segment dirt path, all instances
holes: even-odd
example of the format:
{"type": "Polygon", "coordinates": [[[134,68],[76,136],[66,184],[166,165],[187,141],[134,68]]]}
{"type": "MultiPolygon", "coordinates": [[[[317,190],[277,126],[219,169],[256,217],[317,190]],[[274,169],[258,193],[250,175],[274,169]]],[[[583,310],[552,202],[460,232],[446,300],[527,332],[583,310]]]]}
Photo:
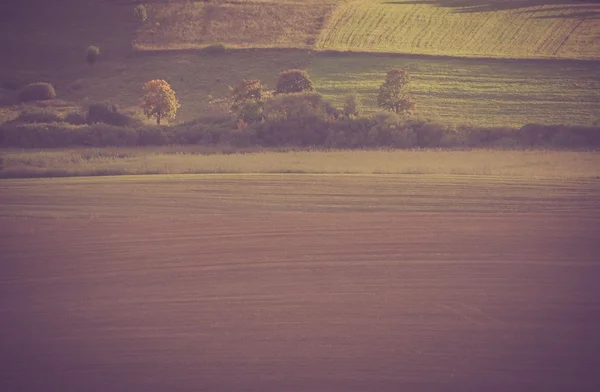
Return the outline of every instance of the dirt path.
{"type": "Polygon", "coordinates": [[[474,391],[597,391],[600,387],[600,339],[600,244],[600,194],[598,182],[536,182],[458,178],[350,176],[208,176],[195,178],[2,181],[0,199],[0,391],[10,391],[474,391]]]}

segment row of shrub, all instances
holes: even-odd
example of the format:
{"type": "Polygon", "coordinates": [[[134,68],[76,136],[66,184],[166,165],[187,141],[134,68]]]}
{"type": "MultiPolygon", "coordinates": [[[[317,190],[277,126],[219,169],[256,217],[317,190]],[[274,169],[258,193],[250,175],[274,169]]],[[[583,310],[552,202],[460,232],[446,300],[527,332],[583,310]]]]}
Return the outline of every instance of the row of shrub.
{"type": "Polygon", "coordinates": [[[136,127],[142,125],[143,121],[140,115],[133,115],[130,113],[125,113],[119,110],[118,106],[107,102],[95,103],[90,105],[85,113],[77,111],[71,112],[65,115],[59,115],[57,112],[50,109],[36,109],[23,111],[18,117],[8,123],[11,124],[57,123],[63,122],[73,125],[77,125],[101,123],[118,126],[123,126],[136,127]]]}
{"type": "Polygon", "coordinates": [[[362,117],[337,109],[315,92],[276,95],[259,102],[245,102],[238,115],[203,117],[190,122],[168,126],[149,126],[138,116],[121,112],[117,106],[109,103],[91,104],[86,113],[73,112],[62,116],[50,111],[25,112],[13,121],[0,125],[0,145],[6,147],[36,148],[82,146],[129,146],[187,144],[227,144],[235,146],[289,146],[341,148],[368,148],[387,147],[391,148],[480,147],[516,148],[523,147],[590,148],[600,147],[600,126],[574,126],[529,124],[518,129],[507,127],[454,126],[426,119],[411,118],[391,112],[384,112],[362,117]]]}
{"type": "Polygon", "coordinates": [[[0,147],[49,148],[79,146],[152,146],[179,144],[198,144],[205,145],[224,144],[241,147],[252,146],[317,146],[331,148],[366,148],[387,147],[391,148],[474,147],[516,148],[525,147],[582,148],[600,148],[600,127],[529,124],[518,129],[503,127],[482,127],[462,126],[456,127],[421,119],[403,119],[392,113],[382,113],[371,117],[350,119],[346,118],[326,120],[309,116],[301,120],[283,119],[265,122],[251,126],[240,125],[233,117],[205,117],[192,122],[166,127],[142,125],[138,126],[122,126],[100,123],[75,125],[63,122],[41,123],[31,123],[19,122],[0,125],[0,147]]]}

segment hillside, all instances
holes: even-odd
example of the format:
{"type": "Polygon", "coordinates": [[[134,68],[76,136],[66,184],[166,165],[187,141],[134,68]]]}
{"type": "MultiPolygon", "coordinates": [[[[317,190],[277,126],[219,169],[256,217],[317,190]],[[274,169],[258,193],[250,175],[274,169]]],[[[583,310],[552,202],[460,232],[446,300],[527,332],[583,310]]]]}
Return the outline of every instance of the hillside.
{"type": "Polygon", "coordinates": [[[315,46],[319,49],[404,53],[469,57],[600,59],[600,3],[594,0],[567,1],[563,0],[528,0],[518,1],[496,0],[353,0],[338,6],[315,46]]]}

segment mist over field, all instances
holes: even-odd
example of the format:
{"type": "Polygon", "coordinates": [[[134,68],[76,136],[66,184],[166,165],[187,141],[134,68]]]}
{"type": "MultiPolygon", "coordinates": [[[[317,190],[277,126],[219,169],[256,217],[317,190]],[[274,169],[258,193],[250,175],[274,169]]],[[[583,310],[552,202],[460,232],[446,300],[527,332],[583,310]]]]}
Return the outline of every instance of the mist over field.
{"type": "Polygon", "coordinates": [[[595,0],[282,0],[145,0],[8,0],[0,9],[0,391],[127,392],[202,391],[475,391],[498,392],[599,391],[600,260],[600,3],[595,0]]]}

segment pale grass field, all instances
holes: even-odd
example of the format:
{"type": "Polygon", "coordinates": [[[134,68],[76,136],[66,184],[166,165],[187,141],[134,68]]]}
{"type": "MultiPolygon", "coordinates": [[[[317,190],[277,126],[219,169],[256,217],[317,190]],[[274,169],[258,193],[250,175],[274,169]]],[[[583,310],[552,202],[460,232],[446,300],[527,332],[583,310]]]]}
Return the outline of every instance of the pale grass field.
{"type": "Polygon", "coordinates": [[[305,150],[273,151],[245,150],[239,152],[188,146],[189,147],[82,149],[16,151],[7,149],[3,152],[5,167],[0,175],[6,178],[144,174],[238,173],[243,174],[293,173],[304,174],[416,174],[439,175],[473,175],[480,176],[541,179],[546,178],[600,178],[600,152],[564,152],[541,150],[528,151],[486,150],[457,151],[439,150],[353,150],[309,151],[305,150]]]}
{"type": "Polygon", "coordinates": [[[389,52],[467,57],[599,59],[600,55],[600,4],[587,2],[570,2],[566,1],[542,2],[533,0],[517,2],[481,1],[462,1],[351,0],[339,6],[322,32],[316,46],[319,49],[346,50],[376,52],[389,52]]]}
{"type": "Polygon", "coordinates": [[[192,49],[205,47],[214,44],[223,44],[230,48],[313,48],[328,16],[332,13],[335,7],[336,0],[320,1],[313,0],[273,2],[256,1],[227,1],[216,3],[194,2],[177,2],[148,5],[148,21],[139,28],[133,41],[133,47],[138,50],[192,49]]]}

